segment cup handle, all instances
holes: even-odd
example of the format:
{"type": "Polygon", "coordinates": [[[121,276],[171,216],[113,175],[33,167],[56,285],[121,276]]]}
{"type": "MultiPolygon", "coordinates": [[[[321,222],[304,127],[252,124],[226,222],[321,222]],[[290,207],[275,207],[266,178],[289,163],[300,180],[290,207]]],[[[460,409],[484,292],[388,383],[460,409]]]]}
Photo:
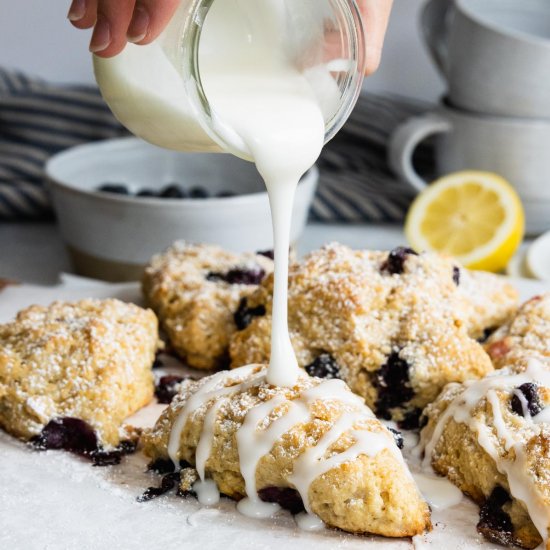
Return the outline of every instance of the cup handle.
{"type": "Polygon", "coordinates": [[[426,45],[436,65],[443,77],[448,76],[448,37],[450,22],[454,14],[454,6],[452,0],[429,0],[422,10],[420,19],[421,29],[426,45]]]}
{"type": "Polygon", "coordinates": [[[388,162],[393,172],[418,191],[422,191],[428,184],[424,179],[420,177],[414,168],[413,163],[413,153],[417,146],[425,139],[431,135],[441,133],[446,133],[452,130],[452,124],[444,117],[435,113],[425,115],[411,118],[396,129],[390,139],[388,153],[388,162]]]}

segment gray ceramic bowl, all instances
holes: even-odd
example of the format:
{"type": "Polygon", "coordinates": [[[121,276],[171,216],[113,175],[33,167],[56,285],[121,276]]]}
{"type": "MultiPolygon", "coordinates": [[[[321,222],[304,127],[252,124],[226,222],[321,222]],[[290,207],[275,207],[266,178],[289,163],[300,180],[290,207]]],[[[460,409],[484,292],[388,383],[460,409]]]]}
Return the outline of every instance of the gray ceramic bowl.
{"type": "MultiPolygon", "coordinates": [[[[263,182],[253,165],[229,155],[219,154],[184,154],[158,148],[135,138],[124,138],[77,146],[52,157],[46,165],[46,173],[61,232],[79,274],[113,281],[134,280],[140,277],[143,267],[155,253],[159,252],[178,239],[217,244],[234,252],[272,249],[272,232],[268,198],[263,182]],[[171,182],[177,182],[185,188],[201,186],[213,196],[221,191],[233,191],[236,196],[224,198],[180,199],[142,198],[98,192],[97,187],[106,182],[125,183],[133,193],[143,188],[159,189],[171,182]]],[[[318,170],[314,167],[301,179],[294,207],[291,240],[294,244],[304,229],[318,179],[318,170]]]]}

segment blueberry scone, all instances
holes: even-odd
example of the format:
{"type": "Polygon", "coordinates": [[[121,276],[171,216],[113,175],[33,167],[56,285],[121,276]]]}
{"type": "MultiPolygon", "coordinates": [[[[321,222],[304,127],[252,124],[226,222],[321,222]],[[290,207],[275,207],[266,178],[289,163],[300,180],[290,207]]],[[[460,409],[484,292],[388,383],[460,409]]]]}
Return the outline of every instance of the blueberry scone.
{"type": "Polygon", "coordinates": [[[162,326],[174,351],[192,367],[203,369],[219,368],[227,365],[229,340],[237,328],[235,318],[239,316],[239,305],[244,298],[252,293],[265,276],[273,270],[273,259],[261,254],[234,254],[213,245],[194,245],[179,241],[162,254],[154,257],[145,271],[143,282],[143,290],[146,300],[158,315],[162,326]]]}
{"type": "Polygon", "coordinates": [[[238,510],[256,516],[271,516],[278,508],[278,503],[294,512],[304,509],[310,519],[319,519],[329,526],[356,533],[373,533],[391,537],[412,536],[430,528],[429,508],[421,496],[405,464],[392,433],[377,420],[359,397],[354,395],[341,380],[324,380],[303,374],[293,388],[276,387],[266,383],[266,367],[255,365],[218,373],[198,381],[185,381],[176,396],[152,429],[144,434],[144,452],[155,462],[171,459],[177,465],[188,463],[194,467],[199,481],[192,486],[201,501],[208,492],[219,492],[239,501],[238,510]]]}
{"type": "MultiPolygon", "coordinates": [[[[497,314],[494,307],[484,306],[478,292],[468,308],[463,304],[476,289],[470,273],[457,267],[450,259],[431,254],[418,255],[408,249],[400,248],[390,252],[355,251],[341,245],[333,244],[310,254],[303,262],[291,266],[289,278],[289,326],[292,342],[300,365],[313,376],[340,377],[381,417],[398,421],[405,428],[415,427],[422,409],[435,398],[446,383],[481,377],[493,370],[490,359],[470,333],[470,327],[476,335],[478,326],[491,326],[497,314]],[[480,314],[474,328],[470,320],[474,309],[480,314]],[[461,290],[465,280],[468,288],[461,290]]],[[[248,326],[234,335],[230,346],[232,366],[268,361],[270,351],[272,277],[267,277],[255,293],[247,298],[248,326]]],[[[508,301],[502,300],[502,317],[510,307],[508,301]]],[[[514,292],[508,292],[510,303],[515,301],[514,292]]]]}
{"type": "Polygon", "coordinates": [[[151,369],[158,343],[157,319],[152,311],[111,299],[105,300],[88,299],[73,303],[56,302],[47,307],[33,306],[20,312],[13,321],[0,326],[0,426],[8,432],[24,440],[35,439],[45,446],[92,452],[95,448],[108,449],[116,447],[126,435],[121,427],[123,420],[151,401],[154,390],[153,375],[151,369]]]}
{"type": "Polygon", "coordinates": [[[427,407],[424,413],[427,424],[421,433],[421,443],[424,448],[426,465],[430,464],[436,472],[447,477],[480,506],[479,531],[492,541],[534,548],[543,543],[543,548],[550,549],[549,537],[550,521],[550,363],[532,359],[511,367],[505,367],[480,380],[448,385],[435,402],[427,407]]]}
{"type": "Polygon", "coordinates": [[[511,320],[491,335],[486,343],[486,348],[496,368],[500,368],[504,365],[517,362],[528,356],[534,356],[542,358],[550,358],[550,292],[531,299],[525,303],[511,320]]]}

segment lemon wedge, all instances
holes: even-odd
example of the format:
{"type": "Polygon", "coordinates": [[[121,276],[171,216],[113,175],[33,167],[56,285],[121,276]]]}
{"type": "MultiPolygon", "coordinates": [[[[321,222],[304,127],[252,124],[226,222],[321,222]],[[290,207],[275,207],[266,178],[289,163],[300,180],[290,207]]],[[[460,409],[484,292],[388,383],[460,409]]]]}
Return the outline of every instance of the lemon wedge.
{"type": "Polygon", "coordinates": [[[478,171],[461,171],[444,176],[430,185],[415,199],[408,212],[405,224],[405,234],[413,248],[419,251],[435,251],[453,256],[467,268],[497,272],[505,268],[519,246],[524,236],[525,220],[523,208],[519,196],[513,188],[505,179],[494,173],[478,171]]]}

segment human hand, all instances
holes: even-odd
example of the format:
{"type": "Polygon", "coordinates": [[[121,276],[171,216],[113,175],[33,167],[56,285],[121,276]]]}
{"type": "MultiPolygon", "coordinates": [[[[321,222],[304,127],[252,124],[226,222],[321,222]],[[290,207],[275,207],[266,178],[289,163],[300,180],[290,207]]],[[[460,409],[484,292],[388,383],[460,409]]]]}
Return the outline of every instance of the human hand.
{"type": "Polygon", "coordinates": [[[167,25],[179,4],[181,0],[73,0],[67,17],[75,27],[82,29],[94,27],[90,43],[90,51],[101,57],[111,57],[121,52],[128,42],[145,45],[151,43],[162,31],[167,25]]]}
{"type": "MultiPolygon", "coordinates": [[[[90,44],[90,51],[101,57],[111,57],[121,52],[128,41],[139,44],[149,44],[160,34],[170,20],[181,0],[73,0],[69,11],[68,18],[74,26],[81,29],[94,28],[90,44]]],[[[367,75],[373,73],[380,63],[382,48],[393,0],[357,0],[362,14],[367,36],[367,75]]]]}

